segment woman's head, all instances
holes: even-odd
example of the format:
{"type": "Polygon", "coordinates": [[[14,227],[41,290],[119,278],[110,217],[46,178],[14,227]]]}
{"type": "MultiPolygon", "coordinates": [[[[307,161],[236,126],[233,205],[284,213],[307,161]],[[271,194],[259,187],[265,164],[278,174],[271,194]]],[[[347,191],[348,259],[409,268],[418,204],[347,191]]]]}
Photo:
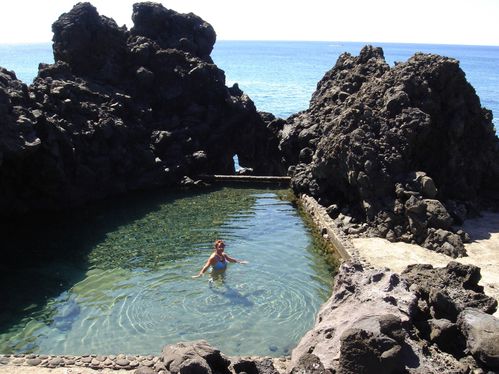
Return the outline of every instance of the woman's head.
{"type": "Polygon", "coordinates": [[[225,247],[225,245],[224,241],[219,239],[215,241],[214,246],[215,250],[218,250],[223,251],[225,247]]]}

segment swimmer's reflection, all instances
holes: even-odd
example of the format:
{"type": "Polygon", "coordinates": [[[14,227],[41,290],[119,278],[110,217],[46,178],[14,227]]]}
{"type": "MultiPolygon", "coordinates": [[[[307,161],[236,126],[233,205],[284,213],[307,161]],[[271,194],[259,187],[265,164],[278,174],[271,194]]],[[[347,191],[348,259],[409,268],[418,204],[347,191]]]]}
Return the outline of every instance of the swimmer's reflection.
{"type": "Polygon", "coordinates": [[[236,289],[230,286],[226,280],[226,271],[220,271],[212,270],[211,275],[209,282],[209,287],[213,293],[222,296],[228,300],[230,304],[239,305],[250,307],[254,305],[254,302],[249,299],[249,296],[256,296],[262,294],[264,290],[257,290],[244,294],[243,294],[236,289]]]}

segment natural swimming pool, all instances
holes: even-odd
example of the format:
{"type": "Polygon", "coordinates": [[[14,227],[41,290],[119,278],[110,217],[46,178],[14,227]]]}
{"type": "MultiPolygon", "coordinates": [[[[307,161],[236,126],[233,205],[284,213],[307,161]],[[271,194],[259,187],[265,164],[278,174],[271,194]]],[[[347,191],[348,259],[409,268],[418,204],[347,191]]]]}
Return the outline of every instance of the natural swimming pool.
{"type": "Polygon", "coordinates": [[[6,301],[0,313],[0,353],[86,354],[90,353],[111,354],[123,353],[156,354],[164,344],[189,340],[204,339],[229,355],[266,355],[277,356],[289,354],[303,334],[312,327],[317,310],[330,294],[333,265],[321,255],[319,245],[287,196],[288,190],[223,187],[195,193],[169,193],[159,192],[140,194],[75,211],[69,216],[14,225],[3,236],[5,251],[10,257],[2,271],[2,295],[6,301]],[[248,265],[230,264],[224,278],[209,282],[210,276],[192,279],[211,253],[213,241],[222,237],[227,243],[226,252],[234,257],[249,261],[248,265]]]}

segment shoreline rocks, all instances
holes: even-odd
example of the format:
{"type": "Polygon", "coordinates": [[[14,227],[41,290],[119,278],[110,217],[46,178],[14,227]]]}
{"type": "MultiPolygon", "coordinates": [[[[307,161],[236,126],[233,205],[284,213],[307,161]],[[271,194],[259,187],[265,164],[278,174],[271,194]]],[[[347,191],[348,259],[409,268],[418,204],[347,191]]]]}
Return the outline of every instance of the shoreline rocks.
{"type": "Polygon", "coordinates": [[[357,262],[345,262],[340,269],[332,296],[320,310],[314,328],[307,333],[292,353],[291,365],[295,370],[305,369],[303,362],[313,358],[327,371],[334,373],[381,373],[404,372],[412,373],[445,372],[465,373],[480,368],[487,370],[497,370],[494,358],[499,346],[499,341],[492,342],[497,330],[491,333],[485,326],[496,326],[498,320],[489,314],[497,309],[497,301],[484,295],[477,285],[480,271],[475,267],[453,263],[442,269],[434,269],[430,266],[412,266],[400,275],[383,269],[368,268],[357,262]],[[439,282],[452,284],[446,290],[452,289],[452,297],[439,293],[444,292],[439,282]],[[476,340],[488,341],[478,353],[476,340]],[[468,354],[465,346],[473,347],[468,354]],[[473,327],[467,326],[468,321],[473,327]],[[412,275],[416,271],[418,276],[412,275]]]}

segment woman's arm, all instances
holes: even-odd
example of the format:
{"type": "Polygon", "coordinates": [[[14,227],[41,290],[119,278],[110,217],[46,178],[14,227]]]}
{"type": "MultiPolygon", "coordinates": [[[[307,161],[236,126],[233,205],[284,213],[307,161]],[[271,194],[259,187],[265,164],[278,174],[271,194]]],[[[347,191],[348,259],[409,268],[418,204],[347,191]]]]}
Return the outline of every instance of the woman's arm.
{"type": "Polygon", "coordinates": [[[248,262],[249,261],[239,260],[238,260],[229,256],[228,254],[224,254],[224,256],[228,262],[234,263],[247,264],[248,262]]]}
{"type": "Polygon", "coordinates": [[[209,259],[207,261],[203,267],[197,275],[192,276],[192,278],[197,278],[203,276],[206,271],[212,263],[213,261],[214,256],[212,254],[209,259]]]}

